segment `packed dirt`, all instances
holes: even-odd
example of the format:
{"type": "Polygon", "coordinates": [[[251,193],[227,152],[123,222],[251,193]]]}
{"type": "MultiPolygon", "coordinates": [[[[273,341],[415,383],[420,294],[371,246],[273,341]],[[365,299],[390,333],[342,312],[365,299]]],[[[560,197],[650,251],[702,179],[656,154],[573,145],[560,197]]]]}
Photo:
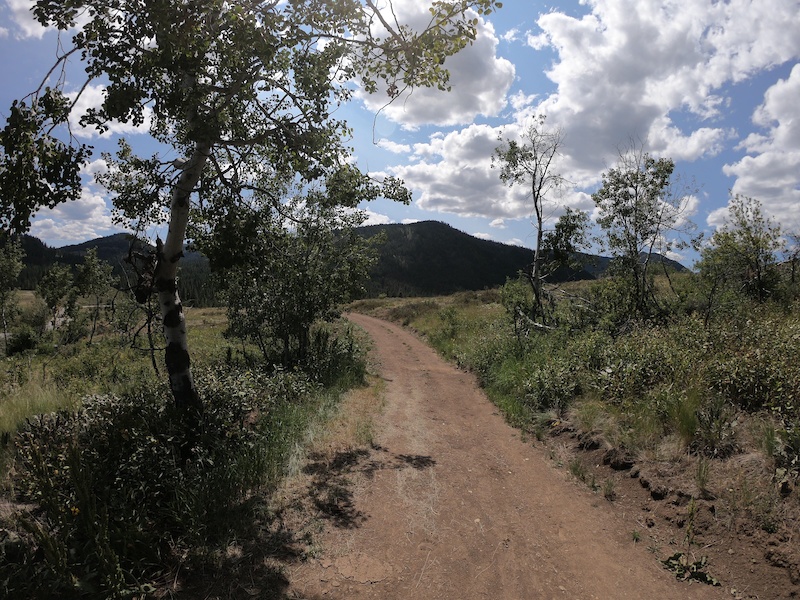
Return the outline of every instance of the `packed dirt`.
{"type": "Polygon", "coordinates": [[[398,326],[371,317],[354,314],[348,317],[367,331],[374,341],[378,372],[383,380],[384,409],[375,419],[372,449],[340,451],[305,466],[306,477],[313,482],[315,505],[321,515],[310,559],[290,565],[286,572],[290,598],[463,599],[702,599],[731,598],[731,587],[679,581],[638,538],[626,517],[609,508],[612,503],[555,466],[541,446],[522,439],[520,432],[507,425],[470,376],[443,361],[436,353],[411,333],[398,326]]]}

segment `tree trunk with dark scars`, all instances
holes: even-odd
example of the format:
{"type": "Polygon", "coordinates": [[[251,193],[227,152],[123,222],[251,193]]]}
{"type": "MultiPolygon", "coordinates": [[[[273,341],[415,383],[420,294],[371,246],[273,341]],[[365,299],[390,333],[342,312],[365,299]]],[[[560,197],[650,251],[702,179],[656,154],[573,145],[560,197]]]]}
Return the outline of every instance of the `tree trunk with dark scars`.
{"type": "Polygon", "coordinates": [[[172,191],[170,210],[169,230],[162,247],[158,249],[158,260],[154,277],[154,283],[163,320],[163,330],[166,344],[165,361],[170,387],[176,407],[183,413],[198,416],[202,413],[202,402],[192,376],[185,317],[177,285],[177,273],[179,262],[182,256],[189,217],[190,196],[198,182],[211,150],[211,145],[207,143],[197,143],[192,155],[184,167],[172,191]]]}

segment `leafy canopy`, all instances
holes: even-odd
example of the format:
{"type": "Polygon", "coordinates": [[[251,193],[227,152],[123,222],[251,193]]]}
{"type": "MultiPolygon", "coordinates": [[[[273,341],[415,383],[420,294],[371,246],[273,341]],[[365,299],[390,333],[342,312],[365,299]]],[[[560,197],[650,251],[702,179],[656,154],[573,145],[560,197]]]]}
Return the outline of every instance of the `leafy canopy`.
{"type": "MultiPolygon", "coordinates": [[[[350,98],[357,84],[372,94],[383,90],[392,99],[406,86],[433,86],[448,90],[449,75],[443,61],[475,39],[479,17],[502,5],[494,0],[433,1],[426,21],[414,27],[398,22],[393,4],[379,6],[371,0],[318,0],[260,1],[194,0],[188,3],[165,0],[38,0],[32,10],[40,23],[72,34],[72,46],[61,54],[38,90],[14,104],[0,137],[0,226],[15,231],[25,231],[39,206],[54,206],[80,195],[80,168],[91,156],[91,148],[77,143],[69,128],[69,116],[89,84],[102,86],[103,103],[80,116],[80,124],[103,133],[115,122],[149,126],[151,136],[186,157],[199,147],[212,162],[212,176],[239,190],[251,187],[267,165],[279,172],[291,171],[311,181],[341,164],[346,151],[341,141],[350,134],[346,124],[332,115],[334,105],[350,98]],[[87,79],[77,92],[65,93],[67,62],[79,55],[87,79]]],[[[148,172],[150,191],[174,183],[165,164],[128,165],[129,174],[148,172]]],[[[116,205],[124,212],[141,213],[142,196],[119,193],[116,205]]],[[[150,193],[149,200],[163,202],[164,198],[150,193]]]]}
{"type": "Polygon", "coordinates": [[[698,266],[702,277],[713,284],[721,284],[735,291],[744,293],[760,302],[765,301],[775,290],[780,280],[777,265],[778,255],[785,247],[780,225],[766,217],[758,200],[737,194],[731,200],[728,207],[729,215],[722,227],[713,234],[710,245],[703,249],[698,266]]]}

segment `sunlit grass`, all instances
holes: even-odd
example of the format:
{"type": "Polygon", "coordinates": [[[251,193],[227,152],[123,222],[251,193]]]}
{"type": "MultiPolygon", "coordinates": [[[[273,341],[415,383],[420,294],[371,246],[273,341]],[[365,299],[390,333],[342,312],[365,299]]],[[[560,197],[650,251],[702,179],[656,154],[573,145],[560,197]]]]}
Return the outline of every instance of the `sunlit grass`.
{"type": "Polygon", "coordinates": [[[80,401],[73,395],[65,392],[55,382],[46,380],[38,376],[34,376],[0,400],[0,433],[14,433],[30,416],[75,408],[80,401]]]}

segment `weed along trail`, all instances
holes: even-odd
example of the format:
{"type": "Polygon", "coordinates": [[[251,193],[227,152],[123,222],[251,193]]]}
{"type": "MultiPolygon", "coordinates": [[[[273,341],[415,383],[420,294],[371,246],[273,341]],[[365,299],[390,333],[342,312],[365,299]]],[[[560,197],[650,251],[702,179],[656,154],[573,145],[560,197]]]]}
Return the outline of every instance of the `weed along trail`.
{"type": "Polygon", "coordinates": [[[368,452],[348,452],[332,458],[327,465],[338,472],[337,492],[324,495],[329,509],[317,535],[318,549],[311,559],[287,572],[291,585],[290,598],[459,599],[680,599],[711,599],[727,597],[719,588],[680,582],[660,566],[655,557],[633,541],[631,533],[604,505],[605,500],[550,466],[538,448],[520,440],[519,432],[507,425],[470,376],[446,363],[420,340],[397,325],[355,313],[348,317],[372,336],[380,376],[384,381],[385,407],[374,423],[373,449],[368,452]]]}

